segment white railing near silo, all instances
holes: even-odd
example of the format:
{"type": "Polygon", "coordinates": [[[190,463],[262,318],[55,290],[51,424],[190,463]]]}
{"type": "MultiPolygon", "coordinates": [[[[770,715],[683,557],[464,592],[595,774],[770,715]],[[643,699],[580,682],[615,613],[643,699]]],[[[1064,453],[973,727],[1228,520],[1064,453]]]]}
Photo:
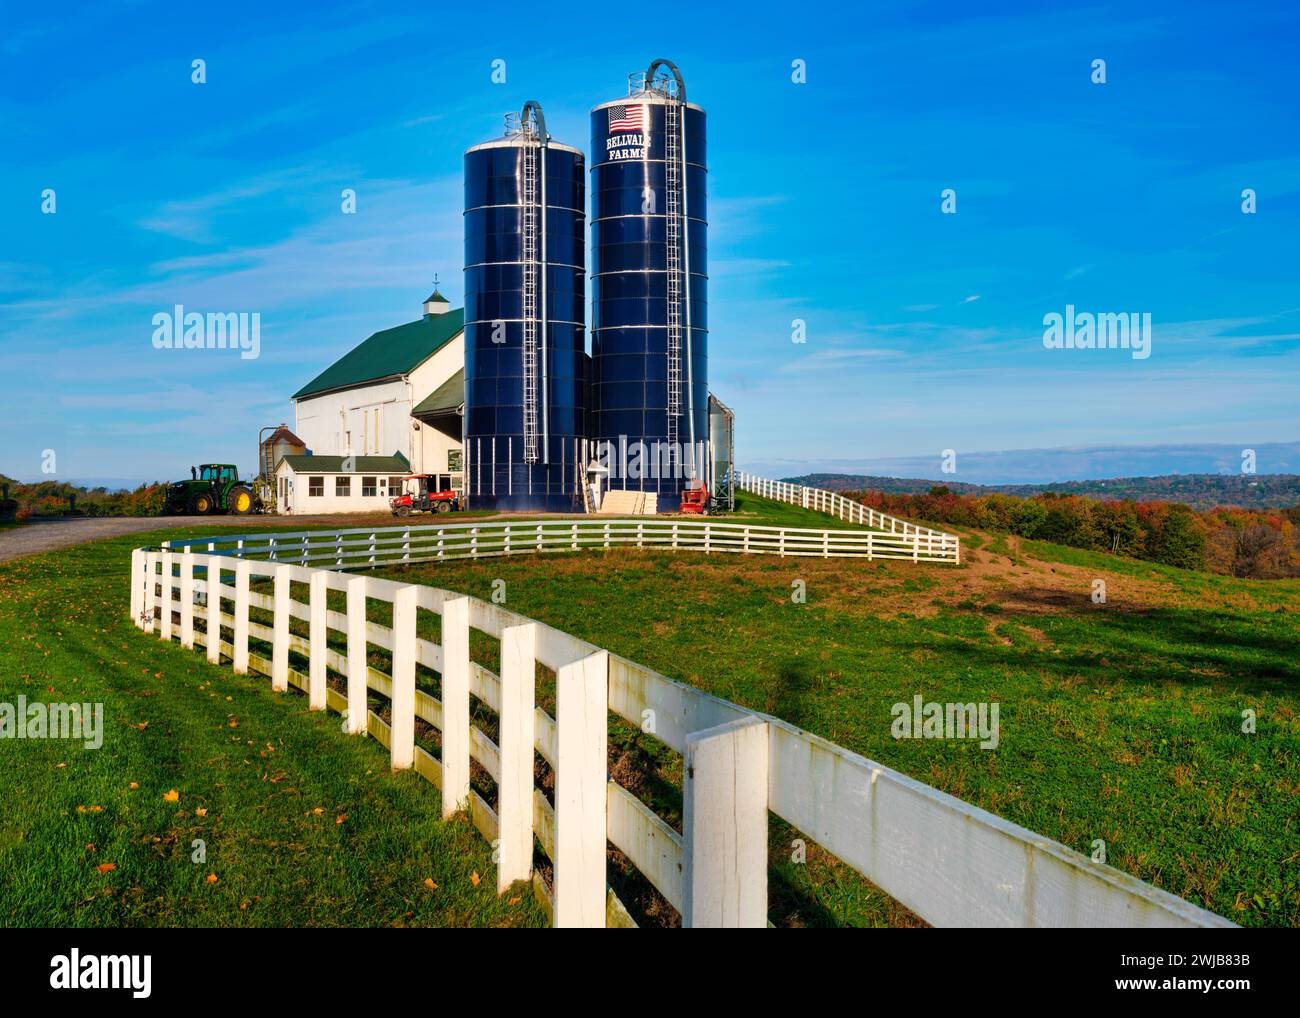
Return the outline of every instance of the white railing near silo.
{"type": "Polygon", "coordinates": [[[209,660],[267,676],[275,690],[301,689],[312,710],[347,711],[348,732],[372,737],[388,750],[394,769],[411,768],[442,789],[444,814],[463,807],[485,839],[498,842],[498,890],[527,878],[557,925],[635,925],[606,882],[606,841],[614,845],[692,926],[764,925],[767,907],[767,813],[776,814],[934,926],[1232,926],[1223,918],[788,723],[702,692],[525,616],[453,591],[278,561],[186,550],[139,549],[132,554],[131,609],[142,630],[205,649],[209,660]],[[685,822],[680,833],[608,775],[605,751],[610,711],[686,757],[685,822]],[[555,717],[537,705],[536,664],[555,673],[555,717]],[[469,655],[474,632],[500,641],[497,671],[469,655]],[[499,740],[493,740],[471,720],[470,697],[498,715],[499,740]],[[441,759],[414,743],[416,716],[440,731],[441,759]],[[496,803],[489,803],[469,784],[472,759],[497,783],[496,803]],[[554,800],[533,784],[534,750],[555,770],[554,800]],[[552,884],[530,869],[534,839],[554,865],[552,884]],[[417,665],[441,674],[441,700],[417,686],[417,665]],[[417,636],[420,611],[439,616],[439,643],[417,636]],[[390,672],[380,672],[366,662],[371,646],[391,652],[390,672]],[[368,709],[371,692],[389,700],[392,725],[368,709]],[[367,605],[392,604],[390,624],[368,618],[367,605]],[[307,601],[293,599],[294,586],[307,588],[307,601]],[[331,592],[347,609],[331,610],[331,592]]]}

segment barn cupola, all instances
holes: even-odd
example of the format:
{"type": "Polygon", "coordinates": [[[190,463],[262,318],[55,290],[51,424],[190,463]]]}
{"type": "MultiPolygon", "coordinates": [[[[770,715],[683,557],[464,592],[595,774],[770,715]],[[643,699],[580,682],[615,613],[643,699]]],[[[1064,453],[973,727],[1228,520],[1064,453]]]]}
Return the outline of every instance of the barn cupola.
{"type": "Polygon", "coordinates": [[[440,292],[436,277],[433,292],[427,297],[423,304],[423,312],[425,317],[432,317],[444,314],[450,310],[450,304],[440,292]]]}

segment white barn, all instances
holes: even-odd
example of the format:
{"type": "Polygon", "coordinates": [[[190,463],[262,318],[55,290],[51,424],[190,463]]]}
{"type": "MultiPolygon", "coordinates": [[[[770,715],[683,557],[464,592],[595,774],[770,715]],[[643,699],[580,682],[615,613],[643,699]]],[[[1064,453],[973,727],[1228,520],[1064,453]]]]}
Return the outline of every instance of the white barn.
{"type": "Polygon", "coordinates": [[[424,302],[422,318],[372,335],[294,393],[295,432],[307,447],[308,456],[286,456],[276,468],[277,498],[280,513],[375,511],[388,507],[378,494],[362,495],[367,479],[382,479],[385,500],[391,477],[407,472],[451,475],[452,487],[463,491],[464,309],[453,310],[437,290],[424,302]],[[321,494],[307,494],[320,486],[303,480],[307,477],[328,479],[321,494]],[[336,494],[336,483],[346,472],[351,477],[338,483],[344,494],[336,494]],[[362,468],[368,457],[375,461],[362,468]]]}

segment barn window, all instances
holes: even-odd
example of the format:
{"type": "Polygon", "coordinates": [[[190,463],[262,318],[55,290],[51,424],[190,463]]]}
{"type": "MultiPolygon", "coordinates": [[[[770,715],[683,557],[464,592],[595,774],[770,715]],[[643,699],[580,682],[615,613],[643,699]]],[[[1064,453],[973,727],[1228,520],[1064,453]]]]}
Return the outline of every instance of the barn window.
{"type": "Polygon", "coordinates": [[[377,496],[377,478],[372,476],[370,477],[363,476],[361,493],[363,497],[373,497],[377,496]]]}
{"type": "Polygon", "coordinates": [[[323,497],[324,493],[324,480],[323,476],[310,476],[308,479],[309,483],[308,490],[309,497],[323,497]]]}
{"type": "Polygon", "coordinates": [[[351,476],[339,476],[335,478],[335,493],[336,497],[346,497],[350,496],[351,486],[351,476]]]}

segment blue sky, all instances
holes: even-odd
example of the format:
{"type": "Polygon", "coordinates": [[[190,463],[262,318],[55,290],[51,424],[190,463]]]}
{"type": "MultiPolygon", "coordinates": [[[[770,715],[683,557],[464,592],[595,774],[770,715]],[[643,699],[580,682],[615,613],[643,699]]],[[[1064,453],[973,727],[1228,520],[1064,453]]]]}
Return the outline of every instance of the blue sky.
{"type": "Polygon", "coordinates": [[[967,452],[1088,446],[1258,446],[1296,441],[1300,396],[1300,12],[1294,5],[815,4],[691,5],[680,18],[614,20],[614,7],[518,5],[186,4],[106,2],[83,6],[9,5],[0,49],[0,472],[36,480],[45,448],[57,451],[57,477],[139,479],[178,476],[194,461],[230,460],[252,467],[258,427],[292,419],[288,395],[369,333],[415,318],[435,271],[456,306],[460,298],[462,150],[499,133],[502,114],[536,97],[556,138],[586,148],[588,108],[624,93],[626,76],[659,55],[675,59],[710,118],[711,387],[738,412],[738,458],[750,467],[782,473],[895,459],[938,467],[941,450],[967,452]],[[154,350],[152,316],[179,303],[192,310],[261,312],[261,356],[154,350]],[[1070,304],[1083,311],[1151,313],[1153,355],[1044,349],[1043,316],[1070,304]],[[356,190],[357,214],[339,211],[343,188],[356,190]],[[957,214],[939,211],[944,188],[956,191],[957,214]],[[41,214],[41,192],[55,189],[57,213],[41,214]],[[207,83],[191,83],[193,59],[206,60],[207,83]],[[1244,188],[1257,192],[1258,212],[1241,213],[1244,188]],[[791,61],[806,61],[806,84],[791,82],[791,61]],[[791,343],[792,320],[806,321],[807,342],[791,343]],[[532,27],[516,11],[557,11],[532,27]],[[1106,60],[1106,83],[1091,82],[1093,60],[1106,60]],[[496,59],[506,61],[506,83],[491,81],[496,59]]]}

